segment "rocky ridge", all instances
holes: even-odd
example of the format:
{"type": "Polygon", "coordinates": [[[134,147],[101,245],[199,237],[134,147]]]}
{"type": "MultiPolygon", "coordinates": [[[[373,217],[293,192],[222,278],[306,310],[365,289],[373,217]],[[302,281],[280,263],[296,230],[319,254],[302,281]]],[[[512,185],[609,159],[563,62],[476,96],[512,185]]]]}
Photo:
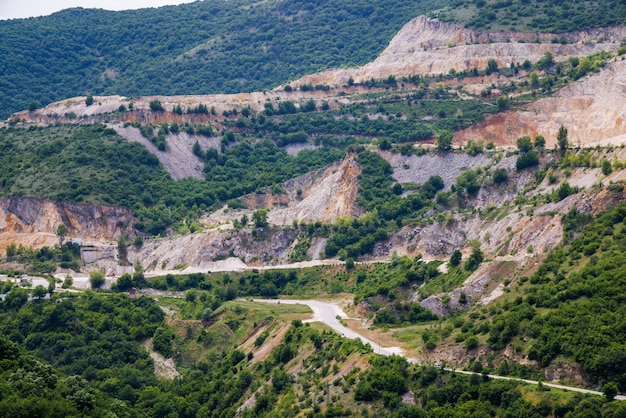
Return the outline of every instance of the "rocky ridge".
{"type": "MultiPolygon", "coordinates": [[[[359,69],[331,70],[304,78],[291,84],[325,84],[336,87],[328,91],[278,91],[227,95],[124,98],[119,96],[95,97],[93,106],[85,106],[84,97],[62,101],[33,112],[23,112],[13,116],[28,121],[41,123],[68,122],[103,122],[111,124],[126,140],[140,142],[153,151],[174,178],[201,177],[202,164],[191,152],[191,146],[197,139],[203,149],[218,146],[217,138],[203,138],[181,134],[169,136],[170,152],[160,152],[133,127],[120,125],[119,122],[157,123],[182,121],[219,123],[221,111],[248,106],[254,110],[262,110],[267,101],[308,99],[327,100],[334,106],[351,103],[349,93],[360,89],[344,87],[351,77],[356,81],[406,75],[447,73],[450,68],[458,70],[485,67],[488,59],[498,59],[500,67],[527,59],[535,61],[550,51],[557,61],[603,50],[614,51],[626,33],[626,28],[622,27],[561,35],[568,43],[553,43],[551,34],[477,32],[422,16],[407,23],[377,60],[359,69]],[[216,115],[178,115],[172,112],[173,107],[182,103],[186,108],[202,103],[216,108],[216,115]],[[150,112],[151,100],[159,100],[167,112],[150,112]],[[121,104],[129,108],[132,102],[134,111],[126,113],[117,112],[121,104]]],[[[356,179],[360,170],[353,158],[348,157],[340,163],[284,183],[285,194],[254,194],[241,198],[250,209],[244,211],[224,209],[204,217],[205,232],[164,239],[148,240],[141,249],[131,249],[130,259],[138,259],[155,272],[188,266],[202,270],[283,264],[288,261],[290,251],[297,241],[297,232],[290,228],[294,222],[331,222],[340,217],[357,216],[363,212],[355,203],[358,191],[356,179]],[[268,219],[273,228],[257,233],[248,229],[233,231],[232,221],[259,208],[270,209],[268,219]],[[261,236],[270,241],[262,244],[261,236]]],[[[482,124],[456,134],[457,143],[480,138],[506,146],[513,145],[519,136],[543,134],[551,147],[560,123],[569,128],[571,144],[610,141],[623,142],[626,137],[624,129],[624,61],[615,61],[601,72],[587,77],[562,89],[553,97],[540,100],[520,110],[495,115],[482,124]]],[[[539,208],[533,214],[513,213],[494,221],[475,216],[454,215],[448,222],[404,228],[387,242],[377,244],[372,259],[387,259],[392,252],[443,258],[453,249],[464,246],[471,238],[478,238],[489,255],[523,253],[530,246],[541,252],[561,240],[559,215],[569,207],[555,205],[549,209],[539,208]]],[[[421,184],[431,175],[441,175],[448,189],[464,169],[487,165],[514,170],[514,157],[501,159],[497,164],[488,156],[472,157],[459,153],[407,157],[383,152],[383,156],[392,164],[397,182],[421,184]]],[[[51,214],[49,224],[5,222],[3,229],[6,239],[37,246],[54,244],[57,215],[51,214]],[[17,231],[31,231],[32,238],[17,231]]],[[[478,213],[490,206],[509,204],[532,179],[530,173],[522,172],[513,176],[505,187],[483,188],[471,204],[478,213]]],[[[123,232],[120,228],[105,232],[89,227],[76,227],[73,233],[103,242],[114,240],[123,232]]],[[[597,170],[593,173],[573,173],[569,183],[608,182],[597,170]]],[[[580,194],[565,200],[587,207],[601,204],[588,195],[580,194]]],[[[318,254],[323,246],[323,239],[313,244],[318,254]]],[[[610,181],[620,181],[622,172],[615,172],[610,181]]],[[[554,186],[543,185],[545,191],[554,186]]]]}
{"type": "Polygon", "coordinates": [[[461,145],[469,140],[481,138],[501,146],[513,146],[518,137],[528,135],[532,136],[543,135],[546,139],[548,147],[555,146],[558,129],[562,125],[569,130],[568,141],[574,146],[618,145],[626,143],[626,61],[620,60],[611,63],[598,74],[588,76],[557,91],[554,96],[538,100],[518,110],[502,113],[488,117],[483,123],[459,132],[455,134],[455,141],[461,145]]]}
{"type": "Polygon", "coordinates": [[[75,238],[81,239],[84,244],[115,241],[124,234],[132,232],[133,219],[132,212],[128,209],[119,207],[87,205],[62,202],[53,202],[48,200],[22,197],[13,197],[9,198],[0,198],[0,253],[4,253],[6,246],[12,243],[22,244],[26,246],[38,248],[44,246],[52,246],[59,243],[56,231],[59,225],[64,224],[68,230],[68,239],[75,238]]]}
{"type": "Polygon", "coordinates": [[[558,35],[541,33],[499,32],[474,31],[453,23],[446,23],[420,15],[405,25],[376,60],[360,68],[342,69],[334,69],[307,76],[291,84],[316,84],[343,85],[351,78],[357,83],[366,81],[372,78],[377,79],[385,78],[392,74],[397,78],[416,74],[423,75],[447,74],[452,69],[460,71],[486,68],[488,59],[495,59],[500,67],[508,67],[512,63],[521,63],[526,59],[536,63],[547,51],[553,54],[555,61],[565,61],[571,56],[587,56],[600,51],[616,51],[626,34],[626,27],[606,28],[558,35]],[[567,40],[565,44],[551,42],[555,37],[567,40]]]}

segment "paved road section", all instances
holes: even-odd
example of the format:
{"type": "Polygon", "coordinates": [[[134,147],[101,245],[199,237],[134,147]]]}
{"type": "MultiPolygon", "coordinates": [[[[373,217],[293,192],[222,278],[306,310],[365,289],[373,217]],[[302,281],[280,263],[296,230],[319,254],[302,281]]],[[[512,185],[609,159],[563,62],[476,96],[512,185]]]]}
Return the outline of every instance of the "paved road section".
{"type": "Polygon", "coordinates": [[[404,354],[403,350],[398,347],[382,347],[373,341],[359,334],[353,330],[345,326],[341,323],[341,319],[347,318],[345,312],[337,305],[333,303],[314,300],[276,300],[254,299],[254,302],[280,304],[300,304],[305,305],[311,308],[313,312],[313,318],[304,322],[320,322],[325,324],[344,337],[352,339],[359,339],[365,344],[369,344],[375,353],[388,356],[393,354],[400,355],[404,354]]]}
{"type": "MultiPolygon", "coordinates": [[[[395,354],[406,357],[403,350],[398,347],[382,347],[376,343],[353,330],[348,328],[341,323],[341,319],[347,318],[346,314],[336,303],[313,300],[278,300],[254,299],[254,302],[278,304],[298,304],[305,305],[311,308],[313,312],[313,318],[305,322],[319,322],[323,323],[344,337],[352,339],[359,339],[365,344],[369,344],[375,353],[387,356],[395,354]]],[[[594,395],[605,396],[602,392],[550,383],[545,382],[541,382],[545,386],[565,390],[594,395]]],[[[495,379],[510,380],[522,382],[530,384],[538,385],[540,382],[532,380],[487,374],[489,378],[495,379]]],[[[449,368],[443,370],[470,375],[482,375],[481,373],[449,368]]],[[[614,399],[623,401],[626,400],[626,395],[617,395],[614,399]]],[[[413,358],[407,358],[407,361],[417,364],[417,360],[413,358]]]]}

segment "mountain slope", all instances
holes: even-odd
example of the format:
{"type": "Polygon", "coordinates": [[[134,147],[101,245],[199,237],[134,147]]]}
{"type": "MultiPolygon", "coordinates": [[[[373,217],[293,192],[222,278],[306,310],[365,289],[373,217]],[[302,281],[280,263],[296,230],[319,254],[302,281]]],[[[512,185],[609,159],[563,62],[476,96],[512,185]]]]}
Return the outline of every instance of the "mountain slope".
{"type": "Polygon", "coordinates": [[[519,110],[504,113],[488,118],[485,122],[456,134],[456,138],[461,144],[470,139],[483,138],[503,146],[513,146],[517,138],[527,135],[544,135],[549,146],[555,145],[558,130],[561,125],[565,126],[570,132],[569,138],[570,144],[589,147],[599,145],[605,146],[610,144],[617,145],[623,144],[626,140],[626,79],[623,74],[626,70],[626,61],[618,60],[608,65],[602,72],[588,77],[561,89],[552,97],[543,98],[526,106],[519,110]]]}
{"type": "Polygon", "coordinates": [[[226,92],[261,91],[313,71],[349,64],[363,64],[374,58],[409,18],[441,6],[446,1],[434,0],[423,2],[396,2],[388,0],[359,1],[331,0],[302,2],[293,0],[262,2],[251,0],[218,1],[210,0],[172,7],[116,12],[98,10],[70,9],[45,17],[22,20],[0,21],[0,55],[4,56],[0,68],[0,118],[27,107],[32,100],[44,104],[79,95],[94,94],[149,95],[198,94],[226,92]]]}
{"type": "Polygon", "coordinates": [[[560,35],[567,42],[563,44],[551,42],[555,34],[532,32],[495,32],[471,30],[459,25],[419,16],[407,23],[393,38],[386,49],[372,62],[358,68],[329,70],[316,74],[308,75],[291,84],[298,85],[310,83],[314,85],[320,84],[343,85],[351,78],[358,83],[363,83],[372,78],[381,79],[393,75],[398,78],[419,75],[446,75],[452,69],[456,72],[468,71],[486,68],[489,59],[495,59],[499,68],[508,68],[513,63],[520,64],[526,60],[537,62],[549,51],[556,62],[564,61],[573,56],[583,57],[602,51],[616,51],[620,45],[620,41],[626,36],[626,27],[622,26],[567,33],[560,35]]]}

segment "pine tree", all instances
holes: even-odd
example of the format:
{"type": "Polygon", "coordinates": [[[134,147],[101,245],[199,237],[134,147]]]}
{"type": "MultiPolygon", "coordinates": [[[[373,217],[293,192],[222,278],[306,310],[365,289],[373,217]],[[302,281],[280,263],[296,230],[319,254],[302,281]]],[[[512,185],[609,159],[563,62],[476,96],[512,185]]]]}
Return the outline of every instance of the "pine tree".
{"type": "Polygon", "coordinates": [[[566,128],[562,125],[561,125],[558,132],[557,137],[557,141],[559,149],[561,156],[563,156],[568,146],[568,132],[566,128]]]}

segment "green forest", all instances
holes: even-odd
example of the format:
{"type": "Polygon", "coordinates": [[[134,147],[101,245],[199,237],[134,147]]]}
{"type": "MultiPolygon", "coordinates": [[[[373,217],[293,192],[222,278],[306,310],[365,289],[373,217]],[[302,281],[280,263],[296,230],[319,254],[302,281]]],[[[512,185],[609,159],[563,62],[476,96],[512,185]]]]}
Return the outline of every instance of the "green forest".
{"type": "Polygon", "coordinates": [[[4,58],[0,66],[0,117],[8,117],[11,112],[26,109],[33,100],[42,105],[65,98],[90,94],[117,94],[126,96],[225,93],[262,91],[312,72],[344,65],[361,65],[373,60],[402,26],[412,18],[444,5],[440,0],[393,2],[389,0],[359,1],[330,0],[322,1],[304,1],[286,0],[260,3],[252,0],[218,1],[211,0],[171,7],[118,12],[90,9],[70,9],[45,17],[22,20],[0,21],[1,54],[4,58]]]}
{"type": "Polygon", "coordinates": [[[314,72],[329,68],[362,65],[373,60],[385,47],[398,30],[412,18],[429,13],[442,19],[457,20],[473,28],[563,32],[623,24],[626,20],[626,6],[623,1],[482,1],[471,3],[460,1],[431,0],[394,2],[386,0],[348,2],[343,0],[309,1],[285,0],[259,3],[249,0],[226,1],[203,1],[171,7],[115,12],[92,9],[69,9],[49,16],[20,20],[0,21],[0,53],[3,57],[0,68],[0,117],[5,118],[14,112],[81,95],[120,95],[129,96],[224,93],[263,91],[314,72]]]}
{"type": "Polygon", "coordinates": [[[92,292],[54,294],[51,300],[37,299],[27,301],[27,291],[16,286],[9,288],[6,300],[0,303],[0,416],[21,417],[35,416],[213,417],[232,416],[241,405],[254,394],[255,402],[242,411],[242,416],[298,416],[317,417],[342,416],[445,417],[496,416],[546,417],[623,416],[626,410],[622,403],[607,403],[601,397],[561,392],[518,382],[493,380],[481,374],[470,376],[449,372],[433,366],[416,366],[397,356],[386,358],[375,354],[358,340],[347,340],[314,324],[304,324],[298,319],[307,309],[279,305],[271,307],[232,299],[238,294],[225,290],[235,278],[224,275],[218,280],[195,277],[196,284],[205,290],[188,289],[184,298],[161,298],[157,301],[146,296],[130,299],[127,294],[92,292]],[[173,380],[154,375],[154,360],[149,356],[145,342],[149,338],[156,352],[175,358],[180,377],[173,380]],[[284,337],[268,356],[257,360],[252,352],[268,342],[276,327],[286,329],[284,337]],[[161,305],[180,313],[177,322],[166,321],[161,305]],[[401,401],[409,392],[414,404],[401,401]],[[254,334],[254,344],[241,344],[254,334]]]}

